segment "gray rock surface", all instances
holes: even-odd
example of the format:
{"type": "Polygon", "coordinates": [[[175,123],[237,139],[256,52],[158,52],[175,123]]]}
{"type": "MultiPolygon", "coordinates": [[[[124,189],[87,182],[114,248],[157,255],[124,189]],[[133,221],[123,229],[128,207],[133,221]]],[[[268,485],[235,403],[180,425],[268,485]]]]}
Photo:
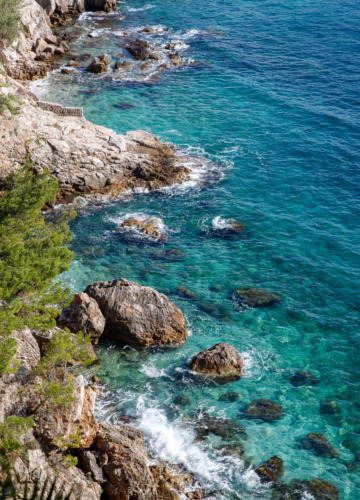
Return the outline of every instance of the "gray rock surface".
{"type": "Polygon", "coordinates": [[[106,282],[98,282],[88,286],[84,292],[96,300],[106,320],[104,336],[138,347],[149,347],[153,345],[180,345],[185,343],[188,336],[182,312],[164,295],[149,287],[145,287],[125,279],[120,279],[106,282]]]}
{"type": "Polygon", "coordinates": [[[225,343],[218,343],[212,347],[198,353],[192,358],[190,365],[191,370],[201,374],[219,377],[225,377],[238,378],[243,375],[243,359],[235,348],[229,344],[225,343]]]}
{"type": "Polygon", "coordinates": [[[98,304],[95,300],[84,293],[79,293],[74,295],[73,302],[68,307],[64,308],[57,322],[59,327],[63,328],[67,328],[74,333],[82,332],[90,336],[92,340],[96,343],[103,332],[105,327],[105,319],[99,308],[98,304]]]}

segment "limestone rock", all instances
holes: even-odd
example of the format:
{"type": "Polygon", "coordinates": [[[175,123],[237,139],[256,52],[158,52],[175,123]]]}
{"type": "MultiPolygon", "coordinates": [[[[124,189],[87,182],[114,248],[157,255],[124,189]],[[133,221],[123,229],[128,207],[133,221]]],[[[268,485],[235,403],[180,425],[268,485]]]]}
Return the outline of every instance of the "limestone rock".
{"type": "Polygon", "coordinates": [[[158,500],[180,500],[185,497],[190,500],[199,500],[204,498],[204,493],[201,489],[196,487],[196,482],[193,475],[188,473],[184,473],[179,467],[173,466],[170,468],[164,463],[158,463],[160,464],[150,466],[150,470],[154,481],[158,496],[158,500]]]}
{"type": "Polygon", "coordinates": [[[98,282],[88,286],[84,292],[96,300],[106,320],[104,336],[138,347],[149,347],[153,345],[180,345],[186,342],[188,336],[183,315],[179,309],[164,295],[149,287],[141,286],[134,282],[130,282],[125,279],[120,279],[107,282],[98,282]]]}
{"type": "Polygon", "coordinates": [[[161,232],[159,228],[159,224],[160,220],[155,218],[146,218],[148,217],[139,219],[131,218],[126,220],[121,224],[120,228],[127,228],[135,230],[135,234],[139,232],[144,235],[148,238],[152,240],[161,241],[165,239],[165,236],[161,232]]]}
{"type": "Polygon", "coordinates": [[[260,399],[254,401],[247,406],[243,414],[244,418],[254,419],[258,419],[266,421],[271,422],[281,419],[284,415],[284,411],[281,405],[266,399],[260,399]]]}
{"type": "Polygon", "coordinates": [[[231,345],[224,343],[219,343],[210,348],[206,349],[203,351],[196,354],[192,359],[190,365],[190,369],[198,373],[219,377],[234,378],[240,378],[243,374],[243,360],[237,350],[231,345]]]}
{"type": "Polygon", "coordinates": [[[76,434],[79,428],[81,441],[79,445],[79,449],[87,449],[92,445],[96,437],[98,429],[98,425],[95,418],[94,410],[96,395],[94,391],[89,387],[85,387],[83,375],[79,375],[74,379],[73,384],[75,401],[69,405],[64,407],[50,407],[46,404],[34,417],[35,422],[34,433],[37,438],[51,446],[54,446],[54,441],[60,438],[66,439],[70,436],[76,434]]]}
{"type": "Polygon", "coordinates": [[[64,308],[57,322],[59,327],[63,328],[67,327],[71,332],[76,333],[81,331],[85,334],[89,335],[94,342],[97,343],[105,328],[105,319],[99,308],[98,304],[95,300],[84,293],[78,293],[74,295],[73,302],[68,307],[64,308]]]}
{"type": "Polygon", "coordinates": [[[105,54],[94,58],[87,68],[86,69],[88,72],[101,73],[107,72],[109,62],[109,58],[110,57],[105,54]]]}
{"type": "Polygon", "coordinates": [[[283,475],[284,469],[283,464],[283,460],[277,456],[273,456],[265,463],[255,470],[256,474],[259,476],[262,483],[277,482],[279,478],[283,475]]]}
{"type": "Polygon", "coordinates": [[[326,438],[324,434],[318,433],[309,433],[304,437],[300,440],[302,445],[304,448],[317,454],[317,455],[324,456],[330,458],[335,458],[339,456],[339,454],[333,446],[326,438]]]}
{"type": "Polygon", "coordinates": [[[96,440],[96,447],[102,452],[107,454],[108,458],[108,463],[102,467],[109,481],[103,485],[104,491],[110,500],[158,500],[153,478],[147,465],[148,457],[145,446],[143,432],[127,425],[121,426],[115,426],[102,422],[99,434],[96,440]]]}
{"type": "Polygon", "coordinates": [[[81,458],[82,468],[92,475],[93,479],[98,483],[104,483],[107,479],[98,461],[101,455],[99,453],[90,451],[86,450],[88,451],[83,451],[81,458]]]}
{"type": "Polygon", "coordinates": [[[144,61],[145,60],[149,58],[150,52],[150,48],[151,48],[149,43],[145,41],[136,39],[138,40],[136,40],[127,44],[125,47],[128,51],[135,59],[144,61]]]}
{"type": "Polygon", "coordinates": [[[268,307],[276,304],[284,300],[280,295],[274,293],[270,293],[263,289],[259,288],[241,288],[236,290],[235,290],[234,294],[236,299],[241,303],[246,305],[250,307],[268,307]]]}

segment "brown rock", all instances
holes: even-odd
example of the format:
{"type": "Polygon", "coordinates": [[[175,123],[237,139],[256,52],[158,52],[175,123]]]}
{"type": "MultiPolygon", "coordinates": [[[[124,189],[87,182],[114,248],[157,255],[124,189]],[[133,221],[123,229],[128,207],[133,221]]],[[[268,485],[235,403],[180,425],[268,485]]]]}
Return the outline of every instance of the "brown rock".
{"type": "Polygon", "coordinates": [[[34,429],[35,436],[49,445],[53,447],[58,439],[66,440],[72,435],[76,434],[80,429],[80,440],[79,449],[88,449],[93,443],[96,437],[98,430],[98,425],[94,413],[96,394],[90,387],[85,387],[83,375],[79,375],[73,381],[75,401],[67,406],[60,406],[56,407],[45,405],[34,417],[35,424],[34,429]]]}
{"type": "Polygon", "coordinates": [[[153,345],[180,345],[186,342],[188,336],[183,315],[179,309],[164,295],[149,287],[144,287],[124,279],[120,279],[107,282],[94,283],[86,288],[85,293],[96,300],[106,320],[104,335],[115,340],[127,343],[136,347],[149,347],[153,345]]]}
{"type": "Polygon", "coordinates": [[[246,407],[243,415],[247,418],[252,419],[258,419],[271,422],[281,419],[284,415],[284,411],[281,405],[266,399],[260,399],[254,401],[246,407]]]}
{"type": "Polygon", "coordinates": [[[107,72],[109,62],[109,58],[110,57],[105,54],[101,56],[95,57],[86,69],[87,71],[97,73],[102,73],[107,72]]]}
{"type": "Polygon", "coordinates": [[[279,295],[274,293],[270,293],[263,289],[259,288],[241,288],[234,291],[235,298],[240,302],[251,307],[268,307],[276,304],[283,301],[283,298],[279,295]]]}
{"type": "Polygon", "coordinates": [[[278,485],[273,492],[272,497],[273,500],[302,500],[306,498],[310,498],[316,500],[340,500],[340,495],[338,489],[332,484],[318,478],[311,480],[292,480],[289,486],[283,485],[278,485]]]}
{"type": "Polygon", "coordinates": [[[174,64],[176,66],[183,64],[183,62],[180,57],[179,53],[172,53],[168,55],[173,65],[174,64]]]}
{"type": "Polygon", "coordinates": [[[102,452],[107,454],[108,462],[103,468],[108,480],[103,487],[106,494],[110,500],[158,500],[158,498],[153,479],[147,464],[148,458],[145,446],[143,432],[127,425],[121,426],[115,426],[102,422],[96,441],[97,448],[102,452]]]}
{"type": "Polygon", "coordinates": [[[150,52],[150,48],[151,48],[149,43],[145,41],[136,39],[138,40],[136,40],[127,44],[125,47],[128,51],[135,59],[144,61],[144,60],[148,59],[150,52]]]}
{"type": "Polygon", "coordinates": [[[120,228],[133,228],[137,233],[138,231],[142,234],[147,236],[148,238],[160,241],[165,239],[165,237],[160,231],[158,227],[158,219],[153,218],[149,218],[139,219],[131,218],[126,220],[121,224],[120,228]]]}
{"type": "Polygon", "coordinates": [[[188,473],[184,473],[178,466],[172,466],[171,469],[164,463],[162,462],[158,464],[150,466],[150,470],[153,477],[159,500],[179,500],[184,497],[190,500],[199,500],[204,498],[204,492],[200,488],[196,488],[196,482],[193,475],[188,473]]]}
{"type": "Polygon", "coordinates": [[[237,350],[231,345],[224,343],[218,343],[212,347],[196,354],[192,359],[190,365],[190,369],[198,373],[219,377],[240,378],[243,374],[243,360],[237,350]]]}
{"type": "Polygon", "coordinates": [[[66,68],[62,68],[61,71],[62,74],[65,74],[70,76],[73,75],[74,71],[70,70],[66,68]]]}
{"type": "Polygon", "coordinates": [[[78,68],[79,66],[78,62],[77,62],[73,60],[69,61],[67,65],[70,67],[73,67],[78,68]]]}
{"type": "Polygon", "coordinates": [[[279,478],[283,475],[284,471],[283,462],[281,458],[277,456],[273,456],[265,463],[255,470],[256,474],[259,476],[262,483],[277,482],[279,478]]]}
{"type": "Polygon", "coordinates": [[[154,28],[150,27],[145,27],[144,29],[140,30],[140,33],[154,33],[156,30],[154,28]]]}
{"type": "Polygon", "coordinates": [[[165,48],[167,50],[174,50],[176,46],[176,44],[174,43],[170,43],[166,45],[165,48]]]}
{"type": "Polygon", "coordinates": [[[57,322],[59,327],[64,328],[69,328],[70,332],[77,333],[81,331],[85,334],[89,335],[94,342],[97,343],[105,328],[105,319],[99,308],[97,302],[84,293],[79,293],[74,295],[73,302],[68,307],[64,308],[57,322]]]}
{"type": "Polygon", "coordinates": [[[304,437],[300,440],[302,445],[304,448],[317,454],[317,455],[324,456],[330,458],[337,458],[339,455],[338,451],[334,448],[332,444],[327,440],[324,434],[318,433],[309,433],[304,437]]]}
{"type": "Polygon", "coordinates": [[[120,70],[127,70],[130,66],[131,68],[131,63],[127,61],[123,61],[125,62],[116,62],[114,66],[114,69],[115,71],[120,70]]]}

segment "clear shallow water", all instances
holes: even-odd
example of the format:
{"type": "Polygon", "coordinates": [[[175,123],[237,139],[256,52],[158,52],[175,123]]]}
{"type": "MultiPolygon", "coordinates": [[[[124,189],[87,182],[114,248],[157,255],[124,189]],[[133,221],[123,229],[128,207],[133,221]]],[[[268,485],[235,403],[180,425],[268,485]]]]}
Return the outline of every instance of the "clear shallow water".
{"type": "Polygon", "coordinates": [[[144,353],[104,343],[99,348],[102,378],[109,389],[109,402],[99,403],[99,416],[114,419],[117,412],[135,416],[156,456],[185,465],[215,492],[212,498],[268,498],[272,496],[240,458],[224,456],[215,448],[224,443],[214,435],[202,442],[194,442],[194,431],[183,417],[203,408],[246,427],[245,455],[256,466],[276,453],[284,459],[285,479],[320,477],[337,485],[344,500],[360,498],[359,473],[350,473],[346,465],[360,455],[359,328],[360,215],[359,204],[359,117],[360,10],[356,2],[262,1],[184,1],[181,6],[168,0],[145,3],[136,0],[118,5],[121,15],[109,16],[105,27],[96,16],[84,15],[80,21],[98,38],[83,37],[74,45],[74,52],[110,53],[114,62],[122,50],[118,33],[156,25],[170,30],[142,36],[153,43],[183,42],[181,54],[189,64],[152,80],[154,72],[148,71],[142,83],[134,83],[138,70],[124,78],[114,75],[97,77],[80,71],[65,79],[57,73],[33,87],[41,96],[71,105],[83,105],[87,119],[123,133],[130,129],[143,129],[214,161],[220,175],[210,182],[83,208],[73,225],[75,260],[62,280],[77,292],[93,281],[125,277],[164,292],[183,310],[192,336],[181,349],[144,353]],[[220,341],[230,342],[245,356],[245,377],[240,381],[222,386],[192,380],[187,368],[188,360],[196,352],[220,341]],[[124,241],[115,226],[127,213],[161,217],[171,239],[163,245],[124,241]],[[285,301],[274,309],[240,309],[232,299],[232,291],[239,286],[260,286],[284,295],[285,301]],[[251,422],[241,419],[241,409],[253,400],[264,397],[281,403],[287,415],[275,424],[251,422]],[[339,459],[321,458],[299,447],[298,438],[310,432],[323,432],[340,452],[339,459]],[[240,239],[217,239],[212,232],[213,220],[218,217],[240,219],[247,229],[240,239]],[[322,381],[315,387],[292,387],[288,375],[301,368],[313,371],[322,381]],[[333,416],[318,413],[322,399],[336,400],[341,411],[333,416]],[[220,402],[219,396],[231,389],[241,394],[237,402],[220,402]],[[197,300],[181,298],[176,287],[184,286],[197,293],[197,300]],[[169,260],[165,252],[173,247],[187,254],[180,261],[169,260]],[[180,393],[190,399],[184,406],[173,402],[180,393]],[[115,106],[124,100],[136,106],[123,110],[115,106]]]}

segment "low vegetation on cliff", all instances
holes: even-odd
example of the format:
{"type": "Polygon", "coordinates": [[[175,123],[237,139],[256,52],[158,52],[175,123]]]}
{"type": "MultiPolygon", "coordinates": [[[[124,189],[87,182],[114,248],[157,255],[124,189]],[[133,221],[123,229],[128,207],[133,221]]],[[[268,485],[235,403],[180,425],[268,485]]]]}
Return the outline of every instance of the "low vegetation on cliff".
{"type": "Polygon", "coordinates": [[[19,9],[23,1],[24,0],[0,0],[0,40],[5,41],[10,43],[14,41],[17,36],[19,32],[20,22],[20,16],[19,9]]]}

